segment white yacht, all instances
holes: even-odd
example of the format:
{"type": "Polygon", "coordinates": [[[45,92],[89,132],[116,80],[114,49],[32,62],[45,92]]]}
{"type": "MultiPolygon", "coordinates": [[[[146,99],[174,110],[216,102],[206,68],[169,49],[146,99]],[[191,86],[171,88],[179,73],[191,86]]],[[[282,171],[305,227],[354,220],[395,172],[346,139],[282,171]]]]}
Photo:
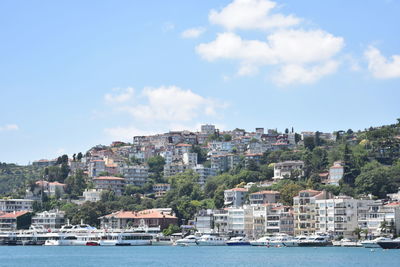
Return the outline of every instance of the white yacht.
{"type": "Polygon", "coordinates": [[[222,237],[214,235],[204,235],[199,239],[197,241],[197,245],[202,246],[225,246],[226,244],[226,239],[222,237]]]}
{"type": "Polygon", "coordinates": [[[197,240],[200,238],[194,235],[190,235],[188,236],[183,238],[175,241],[174,245],[183,246],[193,246],[197,245],[197,240]]]}
{"type": "Polygon", "coordinates": [[[306,238],[307,239],[298,240],[298,246],[303,247],[320,247],[331,246],[332,244],[328,236],[318,235],[314,235],[306,238]]]}
{"type": "Polygon", "coordinates": [[[298,244],[296,239],[295,241],[293,237],[283,233],[278,233],[272,237],[269,243],[269,246],[275,247],[279,247],[288,246],[292,247],[298,244]]]}
{"type": "Polygon", "coordinates": [[[365,248],[380,248],[380,245],[379,247],[378,242],[386,241],[390,241],[392,239],[385,237],[379,237],[372,240],[365,240],[361,242],[361,245],[365,248]]]}
{"type": "Polygon", "coordinates": [[[271,238],[270,236],[266,236],[262,237],[256,240],[250,241],[250,245],[255,246],[269,246],[269,245],[271,238]]]}
{"type": "Polygon", "coordinates": [[[340,241],[340,246],[345,247],[354,247],[363,246],[355,240],[347,239],[349,238],[345,238],[340,241]]]}

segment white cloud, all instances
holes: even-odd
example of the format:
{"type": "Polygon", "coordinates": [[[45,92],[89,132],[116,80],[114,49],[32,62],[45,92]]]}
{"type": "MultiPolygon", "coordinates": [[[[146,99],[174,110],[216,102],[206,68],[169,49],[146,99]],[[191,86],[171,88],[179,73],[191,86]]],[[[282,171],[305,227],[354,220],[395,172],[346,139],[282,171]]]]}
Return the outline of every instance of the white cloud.
{"type": "Polygon", "coordinates": [[[182,38],[197,38],[205,32],[205,28],[201,27],[196,27],[198,28],[194,28],[188,29],[182,32],[181,35],[182,38]]]}
{"type": "Polygon", "coordinates": [[[384,57],[378,49],[370,45],[364,54],[368,62],[368,68],[369,70],[375,78],[381,79],[400,78],[400,55],[393,55],[390,60],[384,57]]]}
{"type": "Polygon", "coordinates": [[[8,125],[0,126],[0,132],[10,131],[14,131],[19,130],[19,129],[18,125],[14,124],[6,124],[8,125]]]}
{"type": "Polygon", "coordinates": [[[107,103],[123,103],[128,101],[132,99],[134,95],[134,89],[129,87],[129,88],[124,89],[116,88],[112,89],[113,93],[114,94],[110,93],[104,95],[104,98],[107,103]]]}
{"type": "Polygon", "coordinates": [[[126,126],[110,127],[103,130],[105,134],[115,140],[130,141],[133,136],[138,135],[148,135],[176,129],[183,130],[187,129],[191,130],[200,129],[199,122],[209,121],[213,121],[221,119],[223,110],[229,106],[224,102],[202,96],[190,90],[180,88],[176,86],[163,86],[156,88],[145,88],[131,97],[136,101],[125,102],[111,106],[113,110],[117,112],[119,120],[123,119],[127,120],[126,126]]]}
{"type": "Polygon", "coordinates": [[[219,103],[216,101],[199,95],[194,93],[190,90],[185,90],[175,86],[170,86],[166,87],[165,86],[157,88],[145,88],[142,93],[142,96],[147,100],[147,104],[142,104],[123,108],[128,111],[135,119],[147,121],[189,121],[197,117],[201,114],[204,114],[208,116],[213,116],[217,115],[217,109],[221,107],[224,108],[224,104],[219,103]]]}
{"type": "Polygon", "coordinates": [[[276,80],[282,81],[282,77],[286,77],[289,81],[281,84],[288,84],[296,82],[306,82],[315,81],[325,75],[333,72],[337,68],[333,68],[332,59],[344,46],[344,42],[343,38],[334,36],[321,30],[281,30],[267,36],[267,41],[251,40],[244,40],[237,34],[228,32],[218,34],[216,40],[209,43],[204,43],[197,46],[196,51],[200,56],[209,61],[214,61],[218,59],[231,59],[238,60],[240,64],[238,75],[253,75],[258,73],[260,67],[268,65],[280,65],[285,75],[280,75],[276,80]],[[301,79],[295,76],[290,76],[291,73],[295,74],[300,72],[308,76],[301,79]],[[305,65],[312,63],[316,65],[311,68],[306,68],[305,65]],[[325,66],[329,66],[330,71],[326,71],[327,67],[321,69],[320,65],[325,66]]]}
{"type": "Polygon", "coordinates": [[[284,65],[277,74],[273,78],[276,83],[280,85],[286,85],[296,83],[300,83],[307,84],[315,82],[323,76],[336,72],[337,68],[339,64],[337,61],[332,61],[327,62],[320,65],[316,65],[308,68],[301,65],[293,64],[284,65]]]}
{"type": "Polygon", "coordinates": [[[235,0],[220,11],[211,10],[209,16],[209,20],[211,23],[221,25],[229,30],[242,29],[259,29],[264,30],[273,28],[286,27],[296,25],[300,23],[300,19],[292,15],[287,16],[280,14],[271,14],[271,11],[276,7],[277,3],[267,0],[235,0]]]}

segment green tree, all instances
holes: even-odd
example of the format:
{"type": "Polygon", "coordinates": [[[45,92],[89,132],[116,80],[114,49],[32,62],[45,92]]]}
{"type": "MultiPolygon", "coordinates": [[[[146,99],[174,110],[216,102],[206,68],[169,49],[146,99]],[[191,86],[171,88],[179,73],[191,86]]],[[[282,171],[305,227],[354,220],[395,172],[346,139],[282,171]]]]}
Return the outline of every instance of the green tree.
{"type": "Polygon", "coordinates": [[[305,137],[304,140],[304,144],[305,148],[311,151],[314,149],[315,145],[315,139],[313,137],[309,136],[307,137],[305,137]]]}
{"type": "Polygon", "coordinates": [[[147,163],[149,167],[149,172],[151,172],[160,175],[163,171],[163,170],[165,163],[165,159],[161,156],[157,155],[157,156],[152,157],[147,160],[147,163]]]}
{"type": "Polygon", "coordinates": [[[229,134],[225,134],[223,135],[224,141],[231,141],[232,140],[232,136],[229,134]]]}
{"type": "Polygon", "coordinates": [[[347,143],[344,148],[344,154],[343,158],[344,168],[344,174],[342,180],[343,183],[349,185],[350,187],[354,187],[355,177],[356,179],[357,174],[357,170],[354,163],[354,159],[353,154],[351,150],[348,145],[347,143]]]}
{"type": "Polygon", "coordinates": [[[299,191],[303,190],[303,187],[295,183],[292,183],[292,182],[283,186],[281,190],[280,189],[281,201],[286,205],[293,205],[293,197],[297,196],[299,192],[299,191]]]}

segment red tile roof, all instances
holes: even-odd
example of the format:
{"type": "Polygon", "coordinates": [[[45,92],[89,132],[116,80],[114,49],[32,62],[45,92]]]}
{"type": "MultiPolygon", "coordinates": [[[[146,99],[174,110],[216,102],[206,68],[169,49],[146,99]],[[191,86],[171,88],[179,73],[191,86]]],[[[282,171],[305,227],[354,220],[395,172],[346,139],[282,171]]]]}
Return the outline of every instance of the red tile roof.
{"type": "Polygon", "coordinates": [[[249,190],[245,188],[231,188],[233,189],[229,189],[225,191],[239,191],[246,192],[249,190]]]}
{"type": "Polygon", "coordinates": [[[400,202],[391,202],[393,203],[389,203],[384,206],[400,206],[400,202]]]}
{"type": "Polygon", "coordinates": [[[99,176],[99,177],[92,179],[95,180],[125,180],[125,178],[118,177],[108,176],[99,176]]]}
{"type": "Polygon", "coordinates": [[[260,194],[280,194],[280,192],[276,191],[267,190],[263,190],[263,191],[256,192],[251,194],[251,195],[260,194]]]}
{"type": "Polygon", "coordinates": [[[176,147],[190,147],[193,145],[187,144],[177,144],[176,147]]]}
{"type": "Polygon", "coordinates": [[[7,213],[0,215],[0,219],[7,218],[16,218],[25,214],[29,213],[29,211],[16,211],[18,212],[13,212],[7,213]]]}
{"type": "Polygon", "coordinates": [[[178,218],[168,213],[153,209],[148,209],[150,210],[145,210],[137,212],[131,211],[120,211],[104,216],[105,217],[113,217],[121,219],[147,219],[145,218],[152,219],[160,219],[164,218],[171,219],[176,219],[178,218]]]}

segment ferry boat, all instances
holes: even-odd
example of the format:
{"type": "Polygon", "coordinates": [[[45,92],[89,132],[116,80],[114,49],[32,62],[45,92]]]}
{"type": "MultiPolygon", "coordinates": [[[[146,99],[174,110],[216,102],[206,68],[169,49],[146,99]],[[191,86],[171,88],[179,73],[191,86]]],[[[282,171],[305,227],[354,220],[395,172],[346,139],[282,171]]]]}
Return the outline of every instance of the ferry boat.
{"type": "Polygon", "coordinates": [[[377,243],[381,248],[386,249],[400,249],[400,237],[392,240],[386,240],[378,241],[377,243]]]}
{"type": "Polygon", "coordinates": [[[365,248],[380,248],[378,242],[387,241],[391,241],[391,239],[386,237],[379,237],[372,240],[365,240],[361,242],[361,245],[365,248]]]}
{"type": "Polygon", "coordinates": [[[226,244],[226,239],[222,237],[214,235],[203,235],[196,241],[197,245],[202,246],[225,246],[226,244]]]}
{"type": "Polygon", "coordinates": [[[233,237],[228,241],[226,241],[226,245],[231,246],[245,246],[250,245],[250,243],[248,239],[242,236],[238,236],[240,237],[233,237]]]}
{"type": "Polygon", "coordinates": [[[188,236],[183,238],[175,241],[174,245],[183,246],[193,246],[197,245],[197,240],[200,238],[194,235],[190,235],[188,236]]]}

